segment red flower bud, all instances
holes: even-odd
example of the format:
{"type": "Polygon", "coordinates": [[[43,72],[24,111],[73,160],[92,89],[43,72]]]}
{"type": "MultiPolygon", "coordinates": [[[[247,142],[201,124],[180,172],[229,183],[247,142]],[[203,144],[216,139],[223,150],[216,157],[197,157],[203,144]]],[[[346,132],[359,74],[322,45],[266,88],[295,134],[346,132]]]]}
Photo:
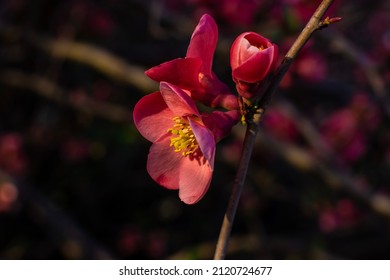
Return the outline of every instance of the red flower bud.
{"type": "Polygon", "coordinates": [[[247,32],[240,35],[232,44],[230,55],[230,61],[232,69],[232,75],[237,87],[237,89],[240,95],[246,98],[250,98],[255,96],[259,85],[270,72],[274,70],[276,62],[278,58],[278,47],[270,42],[271,41],[254,32],[247,32]]]}

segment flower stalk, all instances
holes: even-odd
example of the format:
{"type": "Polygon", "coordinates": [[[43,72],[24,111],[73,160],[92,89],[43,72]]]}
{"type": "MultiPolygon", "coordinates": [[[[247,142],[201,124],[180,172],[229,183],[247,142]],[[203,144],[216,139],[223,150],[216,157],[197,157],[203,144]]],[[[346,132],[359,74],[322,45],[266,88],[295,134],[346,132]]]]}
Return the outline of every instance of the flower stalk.
{"type": "Polygon", "coordinates": [[[334,1],[335,0],[323,0],[318,7],[304,28],[287,53],[268,84],[264,85],[265,89],[264,93],[255,103],[251,108],[251,112],[244,117],[247,124],[246,134],[244,140],[242,152],[239,164],[228,205],[223,221],[218,239],[214,256],[215,261],[225,259],[226,254],[231,231],[238,205],[240,197],[245,180],[256,137],[258,132],[261,121],[267,107],[281,80],[300,51],[314,32],[340,20],[338,17],[335,21],[328,18],[322,21],[323,16],[334,1]]]}

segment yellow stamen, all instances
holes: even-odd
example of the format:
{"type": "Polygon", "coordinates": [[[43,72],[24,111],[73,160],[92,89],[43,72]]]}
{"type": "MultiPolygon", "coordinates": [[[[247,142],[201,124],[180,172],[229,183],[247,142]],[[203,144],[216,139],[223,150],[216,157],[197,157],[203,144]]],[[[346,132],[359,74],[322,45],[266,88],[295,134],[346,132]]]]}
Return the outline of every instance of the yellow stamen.
{"type": "Polygon", "coordinates": [[[168,129],[168,132],[172,133],[172,136],[170,140],[170,146],[175,148],[175,152],[182,152],[182,156],[187,156],[194,153],[198,148],[199,146],[196,139],[191,127],[190,126],[188,120],[180,117],[174,117],[173,120],[174,124],[172,128],[168,129]]]}

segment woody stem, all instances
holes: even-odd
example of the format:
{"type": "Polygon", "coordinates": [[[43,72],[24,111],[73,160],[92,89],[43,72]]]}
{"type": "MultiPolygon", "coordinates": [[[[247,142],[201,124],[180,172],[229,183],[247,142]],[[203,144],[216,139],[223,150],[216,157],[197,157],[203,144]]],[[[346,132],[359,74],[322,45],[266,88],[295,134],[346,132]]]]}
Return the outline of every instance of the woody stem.
{"type": "Polygon", "coordinates": [[[225,259],[232,227],[243,187],[245,181],[250,160],[261,121],[267,107],[280,82],[299,52],[315,31],[329,25],[330,21],[321,21],[325,13],[334,0],[323,0],[318,7],[306,25],[289,50],[270,81],[267,86],[263,96],[258,102],[254,113],[252,119],[247,120],[248,125],[245,136],[240,160],[228,205],[223,221],[216,247],[214,258],[216,260],[225,259]]]}

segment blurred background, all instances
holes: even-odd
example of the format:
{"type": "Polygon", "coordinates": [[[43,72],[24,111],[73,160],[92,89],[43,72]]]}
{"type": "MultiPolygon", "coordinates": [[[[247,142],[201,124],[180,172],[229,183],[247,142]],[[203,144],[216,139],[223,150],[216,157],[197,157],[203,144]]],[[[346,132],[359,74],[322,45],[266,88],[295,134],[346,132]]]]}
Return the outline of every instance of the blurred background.
{"type": "MultiPolygon", "coordinates": [[[[212,69],[234,91],[229,62],[230,45],[239,34],[246,31],[258,32],[279,45],[283,56],[320,2],[316,0],[170,0],[156,1],[134,0],[34,0],[2,0],[0,6],[0,259],[211,259],[236,170],[245,126],[237,124],[231,135],[218,144],[214,176],[210,189],[200,202],[192,206],[181,203],[176,192],[159,187],[147,174],[145,166],[150,143],[139,135],[132,122],[132,108],[141,97],[156,90],[159,86],[143,74],[146,69],[171,59],[184,56],[193,30],[202,14],[206,12],[214,17],[219,27],[219,39],[212,69]]],[[[262,125],[237,214],[227,259],[388,259],[390,254],[390,105],[388,92],[390,81],[390,1],[340,0],[334,3],[327,15],[342,17],[342,21],[314,34],[284,78],[262,125]]]]}

